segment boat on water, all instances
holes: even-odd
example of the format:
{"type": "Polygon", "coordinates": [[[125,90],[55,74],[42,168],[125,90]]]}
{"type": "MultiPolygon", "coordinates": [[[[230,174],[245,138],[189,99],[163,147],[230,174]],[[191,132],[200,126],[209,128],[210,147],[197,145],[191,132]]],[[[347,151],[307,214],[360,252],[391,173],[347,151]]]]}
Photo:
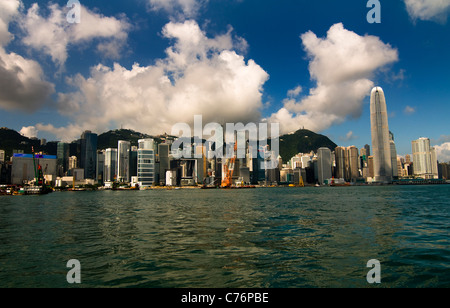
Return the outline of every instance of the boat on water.
{"type": "Polygon", "coordinates": [[[53,192],[52,188],[48,186],[25,186],[23,187],[12,187],[6,190],[4,194],[5,195],[19,196],[26,195],[44,195],[53,192]]]}
{"type": "MultiPolygon", "coordinates": [[[[44,195],[53,192],[53,190],[51,187],[44,185],[42,186],[34,186],[24,187],[23,192],[23,194],[28,195],[44,195]]],[[[19,190],[19,194],[21,194],[21,190],[19,190]]]]}

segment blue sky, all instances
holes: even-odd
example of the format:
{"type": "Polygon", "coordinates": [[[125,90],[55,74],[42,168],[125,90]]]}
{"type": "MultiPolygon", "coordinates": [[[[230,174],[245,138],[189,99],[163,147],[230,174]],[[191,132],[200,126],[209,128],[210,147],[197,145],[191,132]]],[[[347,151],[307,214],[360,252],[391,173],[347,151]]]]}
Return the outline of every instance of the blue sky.
{"type": "Polygon", "coordinates": [[[371,86],[382,86],[386,95],[390,129],[394,134],[398,152],[402,156],[411,152],[411,140],[428,136],[436,147],[441,160],[450,160],[450,126],[448,122],[450,95],[450,23],[447,19],[450,11],[450,1],[414,0],[381,1],[381,23],[368,24],[366,1],[356,0],[345,1],[323,0],[319,1],[213,0],[155,0],[109,1],[105,2],[81,0],[81,24],[67,23],[67,1],[2,0],[0,18],[0,76],[3,84],[0,88],[0,125],[50,140],[74,140],[85,128],[99,133],[121,127],[154,134],[169,132],[175,122],[191,122],[194,114],[203,114],[205,122],[216,121],[237,122],[266,120],[281,123],[283,132],[288,132],[304,127],[325,134],[341,146],[356,145],[359,149],[370,142],[369,97],[371,86]]]}

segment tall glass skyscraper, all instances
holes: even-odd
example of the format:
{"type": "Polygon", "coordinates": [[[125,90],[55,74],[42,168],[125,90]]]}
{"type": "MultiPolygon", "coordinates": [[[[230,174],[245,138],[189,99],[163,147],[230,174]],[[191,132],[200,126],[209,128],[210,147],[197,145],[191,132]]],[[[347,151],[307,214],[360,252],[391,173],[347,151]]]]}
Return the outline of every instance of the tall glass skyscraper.
{"type": "Polygon", "coordinates": [[[130,181],[130,172],[129,168],[130,158],[131,143],[128,141],[124,141],[120,140],[122,141],[118,141],[118,149],[117,172],[117,178],[118,182],[125,183],[131,182],[130,181]]]}
{"type": "Polygon", "coordinates": [[[317,157],[318,156],[317,162],[318,164],[318,178],[319,184],[323,185],[327,181],[332,177],[331,155],[331,150],[328,148],[322,147],[318,149],[317,157]]]}
{"type": "Polygon", "coordinates": [[[156,179],[155,168],[155,144],[153,139],[142,139],[138,141],[138,183],[140,187],[147,187],[151,186],[155,183],[156,179]]]}
{"type": "Polygon", "coordinates": [[[57,147],[57,176],[62,176],[68,171],[69,167],[69,145],[68,143],[58,142],[57,147]]]}
{"type": "Polygon", "coordinates": [[[116,180],[117,174],[117,169],[116,171],[117,163],[117,159],[118,153],[117,149],[114,149],[110,148],[105,151],[104,170],[103,175],[104,173],[104,182],[113,182],[116,180]]]}
{"type": "Polygon", "coordinates": [[[374,182],[391,183],[393,178],[392,173],[391,148],[389,134],[388,117],[385,96],[381,87],[376,87],[371,90],[370,107],[371,125],[372,149],[374,172],[374,182]]]}
{"type": "Polygon", "coordinates": [[[80,163],[79,167],[84,169],[84,173],[85,179],[96,179],[97,152],[97,145],[98,135],[89,131],[85,131],[81,136],[81,146],[80,163]]]}

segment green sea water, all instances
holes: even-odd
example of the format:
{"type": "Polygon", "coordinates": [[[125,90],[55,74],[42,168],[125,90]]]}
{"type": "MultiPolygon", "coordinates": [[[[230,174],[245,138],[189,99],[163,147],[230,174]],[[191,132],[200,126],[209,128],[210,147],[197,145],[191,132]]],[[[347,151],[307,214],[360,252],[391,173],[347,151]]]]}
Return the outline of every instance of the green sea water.
{"type": "Polygon", "coordinates": [[[374,259],[379,260],[381,267],[381,287],[450,287],[450,185],[415,186],[268,188],[233,190],[203,190],[197,189],[130,191],[58,192],[43,196],[0,196],[0,287],[7,288],[27,287],[36,288],[102,287],[183,288],[239,288],[374,287],[365,279],[368,272],[367,261],[374,259]],[[80,262],[81,284],[69,284],[66,276],[70,269],[66,265],[71,258],[80,262]]]}

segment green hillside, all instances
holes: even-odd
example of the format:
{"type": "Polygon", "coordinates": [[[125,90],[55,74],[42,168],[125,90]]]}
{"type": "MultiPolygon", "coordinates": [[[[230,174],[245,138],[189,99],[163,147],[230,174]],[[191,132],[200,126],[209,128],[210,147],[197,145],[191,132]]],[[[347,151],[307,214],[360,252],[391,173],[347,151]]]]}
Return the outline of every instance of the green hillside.
{"type": "Polygon", "coordinates": [[[117,130],[113,130],[103,133],[98,136],[98,142],[97,149],[102,150],[109,148],[117,148],[118,144],[120,140],[130,141],[132,146],[138,146],[138,139],[151,138],[151,136],[130,130],[126,129],[119,129],[117,130]]]}
{"type": "Polygon", "coordinates": [[[298,153],[308,153],[312,151],[316,152],[321,147],[327,147],[333,152],[337,145],[327,137],[313,132],[305,129],[301,129],[293,133],[284,135],[280,137],[280,155],[285,163],[298,153]]]}
{"type": "Polygon", "coordinates": [[[138,140],[148,138],[154,139],[156,143],[161,143],[164,138],[173,139],[176,137],[166,135],[160,136],[153,136],[127,129],[116,129],[118,130],[113,130],[103,133],[98,136],[98,143],[97,148],[100,150],[111,148],[117,148],[118,144],[118,141],[122,140],[126,141],[130,141],[132,146],[138,146],[138,140]]]}
{"type": "MultiPolygon", "coordinates": [[[[285,162],[298,153],[308,153],[312,151],[316,152],[321,147],[327,147],[333,151],[337,145],[324,135],[317,134],[309,130],[301,129],[294,133],[280,136],[280,154],[285,162]]],[[[5,128],[0,128],[0,149],[5,150],[7,158],[11,156],[14,149],[22,150],[26,153],[31,153],[32,145],[36,152],[43,152],[50,155],[56,155],[57,147],[57,142],[49,142],[44,146],[40,146],[40,141],[36,139],[31,139],[21,135],[16,131],[5,128]]],[[[119,140],[131,141],[131,145],[138,146],[138,139],[153,138],[158,144],[165,138],[173,139],[173,136],[152,136],[126,129],[113,130],[103,133],[98,136],[98,149],[101,150],[109,148],[116,148],[119,140]]]]}
{"type": "Polygon", "coordinates": [[[35,152],[42,152],[49,155],[56,155],[57,146],[57,142],[49,142],[41,147],[40,140],[36,139],[32,139],[28,138],[13,130],[4,127],[0,129],[0,149],[5,151],[7,161],[13,154],[13,150],[22,150],[28,154],[32,153],[32,149],[33,147],[35,152]]]}

